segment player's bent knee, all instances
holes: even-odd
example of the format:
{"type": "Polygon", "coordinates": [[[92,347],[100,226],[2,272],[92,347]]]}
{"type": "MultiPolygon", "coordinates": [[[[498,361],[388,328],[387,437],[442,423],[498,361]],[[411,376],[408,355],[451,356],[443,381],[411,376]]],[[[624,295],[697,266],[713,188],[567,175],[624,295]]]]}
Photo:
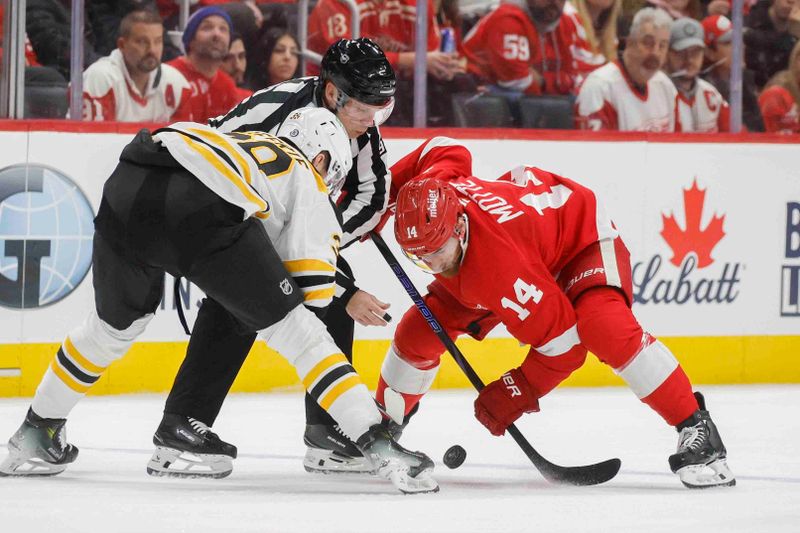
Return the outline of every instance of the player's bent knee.
{"type": "Polygon", "coordinates": [[[425,364],[425,368],[420,368],[413,361],[409,360],[398,352],[393,344],[388,351],[382,365],[381,376],[389,387],[398,392],[409,394],[424,394],[430,389],[438,371],[438,356],[435,362],[428,360],[420,361],[425,364]]]}

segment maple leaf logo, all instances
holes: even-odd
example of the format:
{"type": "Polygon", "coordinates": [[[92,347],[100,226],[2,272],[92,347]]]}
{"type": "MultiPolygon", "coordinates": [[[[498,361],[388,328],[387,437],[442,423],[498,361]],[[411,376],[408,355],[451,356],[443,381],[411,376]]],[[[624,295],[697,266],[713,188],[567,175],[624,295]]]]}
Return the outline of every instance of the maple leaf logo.
{"type": "Polygon", "coordinates": [[[680,266],[685,257],[693,251],[697,258],[699,268],[703,268],[713,263],[711,256],[712,250],[725,235],[723,228],[724,216],[713,216],[706,228],[702,229],[700,227],[705,198],[705,190],[698,189],[696,177],[691,188],[683,190],[686,225],[686,229],[682,229],[672,214],[668,216],[662,214],[663,228],[660,234],[672,250],[673,254],[670,262],[676,266],[680,266]]]}

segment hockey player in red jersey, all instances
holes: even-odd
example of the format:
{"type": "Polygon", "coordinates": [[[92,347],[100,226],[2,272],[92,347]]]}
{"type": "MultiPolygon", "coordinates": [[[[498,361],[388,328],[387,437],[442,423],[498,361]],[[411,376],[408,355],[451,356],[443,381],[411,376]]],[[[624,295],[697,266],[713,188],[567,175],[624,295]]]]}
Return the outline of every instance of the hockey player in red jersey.
{"type": "MultiPolygon", "coordinates": [[[[495,435],[501,435],[521,414],[539,411],[539,400],[582,365],[589,350],[621,376],[637,396],[680,433],[678,451],[669,458],[670,468],[691,488],[736,484],[726,462],[726,450],[698,392],[693,394],[689,379],[669,349],[641,327],[631,311],[632,293],[630,254],[592,190],[568,179],[532,166],[516,168],[493,182],[471,176],[471,157],[467,149],[446,138],[433,138],[393,166],[393,184],[396,188],[395,236],[406,255],[435,276],[424,300],[451,337],[467,334],[480,340],[501,321],[515,338],[531,347],[523,363],[483,389],[475,402],[475,417],[495,435]]],[[[376,397],[396,422],[404,422],[434,381],[443,347],[413,306],[402,318],[382,369],[376,397]]]]}

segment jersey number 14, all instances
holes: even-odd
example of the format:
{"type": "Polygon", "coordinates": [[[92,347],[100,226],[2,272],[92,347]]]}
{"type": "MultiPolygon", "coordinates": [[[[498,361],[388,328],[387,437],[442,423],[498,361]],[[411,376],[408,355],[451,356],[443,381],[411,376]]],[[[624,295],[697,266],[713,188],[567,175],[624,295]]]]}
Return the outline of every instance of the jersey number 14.
{"type": "Polygon", "coordinates": [[[544,293],[534,285],[530,284],[519,278],[514,283],[514,289],[516,300],[505,297],[501,298],[501,304],[503,308],[512,310],[517,314],[520,321],[524,321],[532,312],[522,306],[532,299],[534,304],[539,304],[544,293]]]}

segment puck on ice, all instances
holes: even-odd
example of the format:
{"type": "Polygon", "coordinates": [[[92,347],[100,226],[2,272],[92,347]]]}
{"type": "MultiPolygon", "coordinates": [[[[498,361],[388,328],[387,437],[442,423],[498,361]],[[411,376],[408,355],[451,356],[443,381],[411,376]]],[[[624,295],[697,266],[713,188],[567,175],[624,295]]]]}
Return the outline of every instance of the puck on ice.
{"type": "Polygon", "coordinates": [[[445,453],[443,459],[444,464],[451,469],[455,469],[462,465],[466,457],[466,451],[462,446],[458,445],[452,445],[445,453]]]}

